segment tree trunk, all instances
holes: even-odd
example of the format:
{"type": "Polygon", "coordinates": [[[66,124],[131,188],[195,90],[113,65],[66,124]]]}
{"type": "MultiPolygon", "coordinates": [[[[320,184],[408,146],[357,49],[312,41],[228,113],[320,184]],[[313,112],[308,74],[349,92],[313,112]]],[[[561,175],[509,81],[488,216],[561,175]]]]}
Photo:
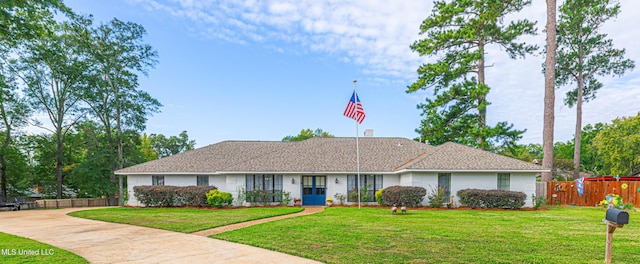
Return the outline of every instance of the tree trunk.
{"type": "Polygon", "coordinates": [[[557,47],[556,28],[556,0],[546,0],[547,12],[546,35],[546,48],[545,71],[545,85],[544,108],[543,135],[543,161],[542,163],[543,169],[550,170],[547,172],[543,172],[541,181],[546,182],[551,181],[553,169],[553,161],[554,155],[553,151],[554,137],[554,122],[555,88],[555,76],[556,54],[557,47]]]}
{"type": "Polygon", "coordinates": [[[1,194],[0,201],[5,202],[7,202],[7,187],[6,180],[7,182],[6,175],[7,166],[6,163],[5,156],[4,154],[0,154],[0,176],[1,194]]]}
{"type": "MultiPolygon", "coordinates": [[[[114,173],[116,165],[115,156],[114,158],[113,151],[114,147],[113,136],[110,130],[111,130],[110,126],[108,126],[108,122],[106,122],[105,131],[106,129],[107,138],[109,146],[110,169],[110,173],[109,175],[110,179],[110,183],[115,185],[116,181],[116,179],[114,173]]],[[[116,201],[113,193],[111,193],[112,188],[107,188],[108,192],[109,191],[106,195],[108,199],[109,205],[116,205],[116,201]]]]}
{"type": "Polygon", "coordinates": [[[576,115],[575,139],[574,148],[574,172],[573,178],[576,179],[580,178],[580,167],[581,139],[582,113],[583,91],[583,84],[584,80],[580,75],[577,81],[578,88],[577,86],[576,110],[577,114],[576,115]]]}
{"type": "MultiPolygon", "coordinates": [[[[122,169],[124,166],[123,147],[122,138],[121,115],[121,111],[119,99],[120,95],[119,94],[119,89],[116,87],[115,93],[114,98],[115,96],[116,108],[116,128],[117,136],[116,134],[117,152],[117,169],[122,169]]],[[[119,199],[118,203],[120,206],[124,205],[123,179],[123,175],[118,175],[118,189],[119,199]]]]}
{"type": "Polygon", "coordinates": [[[0,176],[1,194],[0,201],[5,202],[7,202],[7,177],[6,179],[7,170],[6,153],[8,149],[11,137],[10,134],[10,128],[7,128],[6,133],[5,139],[2,146],[2,150],[0,153],[0,176]]]}
{"type": "MultiPolygon", "coordinates": [[[[486,106],[484,106],[486,99],[486,94],[482,94],[478,96],[478,103],[479,109],[478,107],[479,116],[478,125],[479,129],[482,134],[477,140],[479,148],[483,150],[485,149],[484,143],[485,139],[482,135],[484,135],[484,130],[486,126],[486,106]]],[[[485,85],[485,71],[484,48],[484,44],[481,40],[478,45],[478,52],[480,52],[481,56],[478,62],[478,85],[485,85]]]]}
{"type": "Polygon", "coordinates": [[[63,181],[63,174],[62,170],[63,160],[63,140],[62,133],[61,129],[57,129],[60,131],[57,131],[56,136],[56,152],[57,150],[56,159],[56,169],[57,189],[56,198],[58,199],[62,199],[63,197],[62,189],[63,181]]]}

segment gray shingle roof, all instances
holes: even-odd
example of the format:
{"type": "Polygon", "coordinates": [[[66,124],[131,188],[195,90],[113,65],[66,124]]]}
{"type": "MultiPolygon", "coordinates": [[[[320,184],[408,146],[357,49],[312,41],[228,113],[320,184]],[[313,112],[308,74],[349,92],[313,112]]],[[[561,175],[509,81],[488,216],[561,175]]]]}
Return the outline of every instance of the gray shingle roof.
{"type": "MultiPolygon", "coordinates": [[[[355,172],[357,167],[356,138],[313,138],[299,142],[228,141],[222,142],[176,155],[118,170],[116,174],[189,173],[284,173],[289,172],[306,173],[355,172]]],[[[391,173],[400,170],[532,170],[541,171],[541,166],[453,143],[448,143],[435,147],[404,138],[360,137],[359,142],[361,172],[391,173]]]]}
{"type": "Polygon", "coordinates": [[[454,143],[448,142],[433,148],[429,151],[423,153],[415,159],[396,168],[399,170],[456,170],[499,171],[503,170],[508,171],[522,170],[527,171],[541,171],[542,167],[538,165],[493,153],[454,143]]]}
{"type": "MultiPolygon", "coordinates": [[[[312,138],[292,145],[279,151],[253,159],[248,159],[241,163],[237,163],[224,169],[224,171],[257,172],[355,172],[357,167],[356,138],[312,138]]],[[[359,139],[360,159],[360,171],[365,172],[393,172],[394,168],[407,160],[432,147],[425,144],[404,138],[386,138],[364,137],[359,139]]]]}
{"type": "Polygon", "coordinates": [[[219,171],[230,165],[249,159],[265,155],[279,150],[295,143],[291,142],[273,142],[251,141],[225,141],[210,145],[175,155],[132,166],[116,171],[116,174],[165,172],[212,173],[219,171]]]}

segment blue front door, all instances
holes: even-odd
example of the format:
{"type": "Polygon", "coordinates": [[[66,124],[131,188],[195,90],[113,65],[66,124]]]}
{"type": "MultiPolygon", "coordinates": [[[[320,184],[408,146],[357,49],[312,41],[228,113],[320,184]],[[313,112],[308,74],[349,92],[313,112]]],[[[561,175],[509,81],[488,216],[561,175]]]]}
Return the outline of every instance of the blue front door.
{"type": "Polygon", "coordinates": [[[303,194],[302,201],[303,205],[325,205],[326,189],[326,176],[303,176],[302,180],[303,186],[303,194]]]}

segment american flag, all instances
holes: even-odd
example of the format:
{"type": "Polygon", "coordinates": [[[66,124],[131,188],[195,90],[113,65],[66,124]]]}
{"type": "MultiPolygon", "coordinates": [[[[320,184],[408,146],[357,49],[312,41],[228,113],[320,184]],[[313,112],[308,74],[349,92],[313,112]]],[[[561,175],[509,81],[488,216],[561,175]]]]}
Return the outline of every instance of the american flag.
{"type": "Polygon", "coordinates": [[[365,117],[364,109],[363,108],[357,95],[355,91],[354,92],[350,100],[348,103],[346,108],[344,112],[344,116],[355,120],[360,124],[362,123],[365,117]]]}

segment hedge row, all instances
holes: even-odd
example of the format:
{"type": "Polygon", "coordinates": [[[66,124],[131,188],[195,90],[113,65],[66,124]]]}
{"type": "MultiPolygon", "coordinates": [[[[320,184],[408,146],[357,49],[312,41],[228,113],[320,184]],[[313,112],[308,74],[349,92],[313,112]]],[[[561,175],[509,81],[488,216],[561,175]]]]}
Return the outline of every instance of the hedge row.
{"type": "Polygon", "coordinates": [[[400,205],[404,202],[406,206],[412,207],[416,207],[421,205],[424,198],[426,194],[426,189],[422,187],[408,186],[392,186],[383,189],[382,194],[382,201],[384,205],[391,205],[395,204],[400,205]]]}
{"type": "Polygon", "coordinates": [[[518,209],[525,205],[526,194],[522,192],[495,190],[468,189],[458,190],[457,194],[461,204],[473,208],[501,208],[518,209]]]}
{"type": "Polygon", "coordinates": [[[206,194],[211,190],[216,190],[216,186],[134,186],[134,195],[138,201],[146,206],[153,207],[189,206],[201,207],[208,206],[206,194]]]}

